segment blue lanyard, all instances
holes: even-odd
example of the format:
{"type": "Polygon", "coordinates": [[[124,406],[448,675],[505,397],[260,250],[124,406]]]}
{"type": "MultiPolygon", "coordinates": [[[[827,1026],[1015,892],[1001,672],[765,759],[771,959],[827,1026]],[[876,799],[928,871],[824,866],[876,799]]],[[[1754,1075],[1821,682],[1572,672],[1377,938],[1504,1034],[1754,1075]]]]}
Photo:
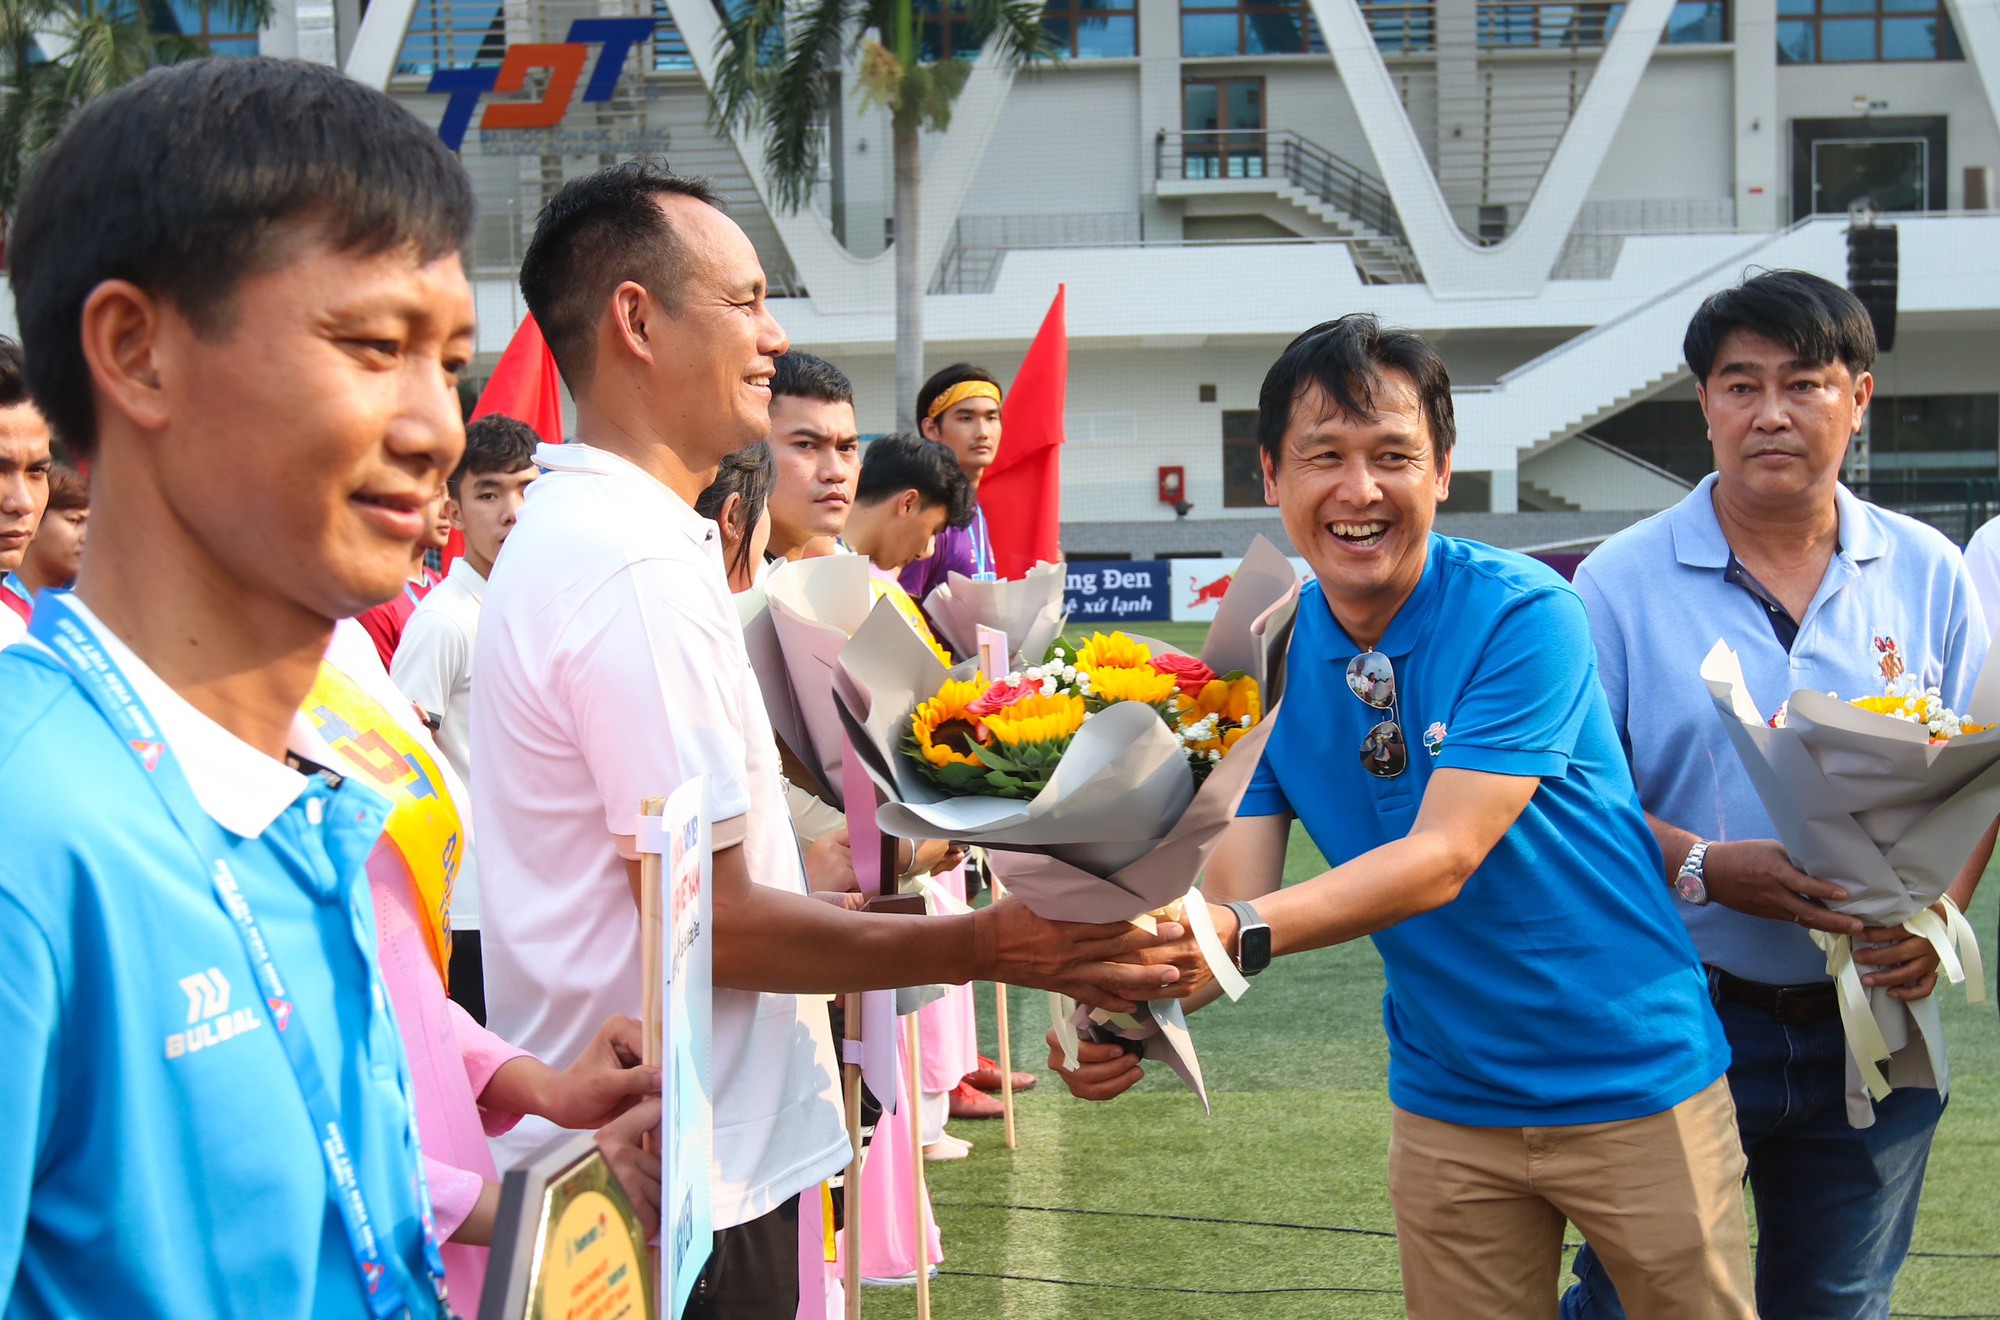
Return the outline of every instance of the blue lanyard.
{"type": "Polygon", "coordinates": [[[975,503],[973,517],[967,529],[974,569],[973,580],[988,581],[997,580],[995,561],[983,509],[975,503]]]}
{"type": "MultiPolygon", "coordinates": [[[[287,1056],[316,1131],[329,1178],[329,1197],[339,1209],[375,1320],[409,1314],[397,1276],[383,1263],[391,1247],[380,1238],[356,1173],[356,1153],[348,1143],[314,1051],[304,1030],[290,1031],[297,1013],[253,912],[230,867],[220,829],[202,807],[154,721],[114,661],[77,617],[74,606],[59,593],[44,593],[30,625],[30,634],[58,654],[103,716],[132,749],[176,824],[207,868],[218,903],[233,921],[261,988],[264,1007],[287,1056]]],[[[425,1259],[441,1315],[448,1316],[443,1263],[436,1241],[427,1180],[420,1154],[413,1148],[425,1259]]],[[[402,1084],[409,1134],[415,1139],[416,1117],[406,1079],[402,1084]]]]}

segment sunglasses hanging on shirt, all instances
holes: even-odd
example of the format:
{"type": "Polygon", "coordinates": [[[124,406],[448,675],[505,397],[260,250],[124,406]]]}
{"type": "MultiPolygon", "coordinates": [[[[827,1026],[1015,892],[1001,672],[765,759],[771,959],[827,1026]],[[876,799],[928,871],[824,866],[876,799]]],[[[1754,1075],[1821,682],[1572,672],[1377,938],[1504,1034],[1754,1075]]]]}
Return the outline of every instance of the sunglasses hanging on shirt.
{"type": "Polygon", "coordinates": [[[1374,649],[1353,657],[1346,669],[1347,686],[1357,698],[1373,709],[1388,712],[1389,717],[1371,727],[1359,751],[1360,763],[1368,773],[1379,778],[1393,778],[1402,773],[1408,763],[1407,745],[1396,709],[1396,683],[1392,664],[1387,656],[1374,649]]]}

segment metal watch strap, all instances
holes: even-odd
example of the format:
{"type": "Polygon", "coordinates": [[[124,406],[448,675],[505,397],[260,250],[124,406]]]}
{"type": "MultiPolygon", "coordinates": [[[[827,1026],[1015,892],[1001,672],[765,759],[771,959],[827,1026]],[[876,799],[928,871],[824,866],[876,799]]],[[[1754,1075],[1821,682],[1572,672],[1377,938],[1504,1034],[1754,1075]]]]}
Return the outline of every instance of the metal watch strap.
{"type": "Polygon", "coordinates": [[[1707,892],[1705,878],[1705,858],[1712,841],[1703,839],[1693,844],[1676,874],[1676,892],[1682,900],[1696,906],[1706,906],[1710,901],[1707,892]],[[1699,892],[1700,898],[1690,897],[1689,888],[1699,892]],[[1681,883],[1684,879],[1693,881],[1690,887],[1681,883]]]}

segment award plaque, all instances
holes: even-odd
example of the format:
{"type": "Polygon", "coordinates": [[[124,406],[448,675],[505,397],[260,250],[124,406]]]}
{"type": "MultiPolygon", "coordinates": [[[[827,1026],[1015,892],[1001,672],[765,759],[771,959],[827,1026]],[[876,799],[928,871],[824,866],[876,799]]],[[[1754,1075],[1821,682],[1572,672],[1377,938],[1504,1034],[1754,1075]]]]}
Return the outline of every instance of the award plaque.
{"type": "Polygon", "coordinates": [[[647,1267],[647,1237],[590,1133],[575,1133],[548,1145],[526,1164],[505,1173],[479,1320],[655,1320],[655,1295],[647,1267]]]}

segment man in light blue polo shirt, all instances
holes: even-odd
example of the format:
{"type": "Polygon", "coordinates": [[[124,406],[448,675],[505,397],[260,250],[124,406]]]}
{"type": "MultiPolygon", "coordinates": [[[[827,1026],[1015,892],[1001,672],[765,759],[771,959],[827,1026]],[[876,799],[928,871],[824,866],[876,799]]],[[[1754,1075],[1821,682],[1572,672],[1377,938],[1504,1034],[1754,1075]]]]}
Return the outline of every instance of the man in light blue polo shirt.
{"type": "Polygon", "coordinates": [[[69,449],[92,460],[97,519],[75,595],[43,593],[27,640],[0,654],[0,1258],[0,1312],[9,1317],[314,1317],[318,1320],[440,1316],[444,1284],[416,1144],[408,1067],[376,966],[374,913],[364,869],[389,809],[383,797],[320,768],[334,759],[297,715],[338,620],[396,593],[427,506],[464,445],[455,377],[471,356],[472,302],[460,262],[473,218],[469,183],[432,131],[384,95],[314,65],[256,59],[203,61],[160,70],[86,108],[43,158],[16,216],[10,258],[32,395],[69,449]]]}
{"type": "MultiPolygon", "coordinates": [[[[1372,935],[1384,961],[1394,1123],[1389,1172],[1409,1315],[1425,1320],[1546,1314],[1556,1291],[1565,1218],[1597,1238],[1639,1313],[1664,1320],[1753,1316],[1741,1163],[1724,1076],[1728,1056],[1692,946],[1678,923],[1597,679],[1582,604],[1557,574],[1522,556],[1432,534],[1436,504],[1447,495],[1453,432],[1449,382],[1438,354],[1417,337],[1353,315],[1297,338],[1265,378],[1257,422],[1267,493],[1318,578],[1303,592],[1288,653],[1286,689],[1262,762],[1204,886],[1221,933],[1246,974],[1279,955],[1372,935]],[[1305,883],[1279,889],[1292,818],[1301,820],[1333,869],[1305,883]]],[[[1106,1045],[1086,1048],[1067,1079],[1077,1094],[1104,1099],[1137,1080],[1137,1061],[1106,1045]]]]}
{"type": "MultiPolygon", "coordinates": [[[[1813,274],[1777,270],[1711,296],[1691,321],[1683,346],[1706,419],[1718,469],[1676,506],[1609,539],[1581,565],[1575,583],[1587,607],[1611,710],[1664,858],[1663,889],[1670,881],[1708,973],[1734,1056],[1730,1073],[1760,1224],[1756,1290],[1763,1320],[1887,1317],[1895,1276],[1909,1245],[1931,1136],[1943,1108],[1936,1090],[1900,1088],[1875,1106],[1872,1127],[1851,1128],[1846,1105],[1846,1052],[1833,988],[1809,929],[1846,933],[1880,945],[1856,951],[1866,982],[1908,999],[1930,994],[1938,962],[1929,944],[1898,931],[1872,931],[1823,905],[1844,891],[1792,867],[1715,710],[1698,668],[1718,637],[1737,651],[1758,709],[1773,713],[1799,688],[1833,692],[1844,698],[1881,695],[1892,681],[1939,689],[1950,707],[1963,711],[1988,649],[1988,633],[1959,551],[1935,529],[1855,498],[1837,476],[1871,397],[1875,336],[1866,310],[1849,292],[1813,274]]],[[[1565,1314],[1597,1318],[1623,1314],[1593,1252],[1582,1252],[1565,1314]]],[[[1991,832],[1954,887],[1967,901],[1994,843],[1991,832]]]]}

